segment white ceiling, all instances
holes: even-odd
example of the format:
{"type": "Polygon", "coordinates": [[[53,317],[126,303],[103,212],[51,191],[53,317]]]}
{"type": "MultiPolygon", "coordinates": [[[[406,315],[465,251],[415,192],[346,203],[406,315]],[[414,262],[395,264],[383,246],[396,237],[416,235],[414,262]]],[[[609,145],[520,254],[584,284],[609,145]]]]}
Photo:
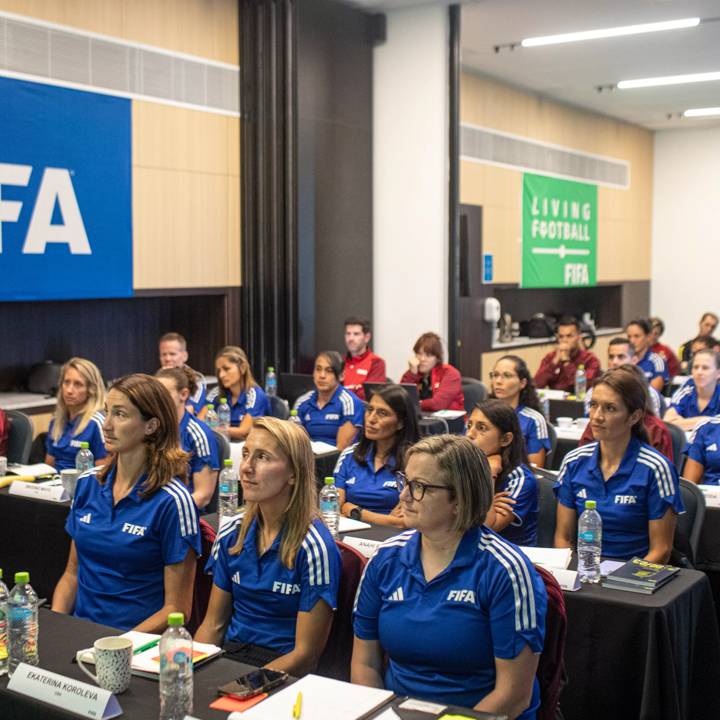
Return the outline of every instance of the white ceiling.
{"type": "Polygon", "coordinates": [[[557,100],[654,129],[703,127],[720,124],[720,120],[667,118],[668,114],[676,114],[693,107],[720,106],[720,81],[685,85],[597,93],[594,86],[612,84],[620,80],[708,71],[720,71],[720,21],[701,24],[698,28],[553,46],[494,51],[494,46],[536,36],[690,17],[720,18],[720,0],[477,0],[462,7],[462,62],[466,68],[557,100]]]}

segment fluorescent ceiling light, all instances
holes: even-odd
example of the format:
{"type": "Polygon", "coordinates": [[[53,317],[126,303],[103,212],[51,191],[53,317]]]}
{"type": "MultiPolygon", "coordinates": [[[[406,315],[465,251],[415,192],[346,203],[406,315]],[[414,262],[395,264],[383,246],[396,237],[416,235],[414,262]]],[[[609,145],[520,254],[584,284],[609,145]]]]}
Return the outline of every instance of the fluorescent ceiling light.
{"type": "Polygon", "coordinates": [[[684,117],[699,117],[720,116],[720,107],[709,107],[707,108],[700,108],[690,109],[686,110],[683,114],[684,117]]]}
{"type": "Polygon", "coordinates": [[[720,80],[720,71],[710,72],[658,77],[629,80],[624,80],[617,83],[618,89],[629,89],[671,85],[713,81],[720,80]]]}
{"type": "Polygon", "coordinates": [[[700,24],[701,19],[696,17],[674,20],[602,29],[528,38],[522,40],[521,45],[525,47],[530,47],[573,42],[654,32],[695,27],[700,24]]]}

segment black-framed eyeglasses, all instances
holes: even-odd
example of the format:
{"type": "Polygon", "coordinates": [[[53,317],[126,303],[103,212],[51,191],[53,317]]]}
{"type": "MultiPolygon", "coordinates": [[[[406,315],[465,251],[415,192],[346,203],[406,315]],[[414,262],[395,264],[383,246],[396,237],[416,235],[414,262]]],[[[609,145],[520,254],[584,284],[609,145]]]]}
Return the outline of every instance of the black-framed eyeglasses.
{"type": "Polygon", "coordinates": [[[437,489],[443,489],[453,493],[453,488],[447,485],[429,484],[414,480],[408,480],[407,476],[401,472],[397,472],[396,475],[400,492],[404,491],[404,487],[408,487],[411,496],[414,500],[419,502],[423,500],[425,493],[428,488],[437,489]]]}

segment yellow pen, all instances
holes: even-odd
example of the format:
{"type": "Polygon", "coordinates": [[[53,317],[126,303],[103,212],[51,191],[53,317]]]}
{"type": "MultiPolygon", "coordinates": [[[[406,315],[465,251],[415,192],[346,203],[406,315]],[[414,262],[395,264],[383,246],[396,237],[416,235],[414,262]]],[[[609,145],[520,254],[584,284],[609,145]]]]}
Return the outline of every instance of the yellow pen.
{"type": "Polygon", "coordinates": [[[302,710],[302,692],[298,692],[296,700],[293,707],[292,713],[292,717],[294,720],[298,720],[301,718],[302,710]]]}

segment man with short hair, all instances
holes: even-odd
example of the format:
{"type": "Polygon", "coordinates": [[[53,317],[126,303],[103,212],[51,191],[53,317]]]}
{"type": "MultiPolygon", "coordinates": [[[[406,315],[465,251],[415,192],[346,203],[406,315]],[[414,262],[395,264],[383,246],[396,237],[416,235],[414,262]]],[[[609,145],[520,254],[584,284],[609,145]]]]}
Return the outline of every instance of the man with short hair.
{"type": "Polygon", "coordinates": [[[579,322],[575,317],[565,316],[560,319],[556,333],[557,341],[557,349],[548,353],[543,359],[534,379],[537,388],[549,388],[573,392],[577,370],[580,365],[584,366],[588,389],[602,370],[597,356],[583,347],[579,322]]]}
{"type": "Polygon", "coordinates": [[[678,355],[683,365],[683,369],[686,369],[689,362],[692,356],[692,351],[691,347],[692,343],[700,337],[708,336],[712,337],[718,325],[719,320],[717,314],[710,312],[705,312],[702,316],[699,322],[699,330],[697,336],[693,339],[688,341],[680,346],[678,355]]]}
{"type": "MultiPolygon", "coordinates": [[[[170,332],[163,335],[159,340],[159,357],[161,368],[185,367],[189,358],[186,339],[180,334],[175,332],[170,332]]],[[[205,377],[195,370],[196,375],[197,389],[194,395],[188,398],[187,408],[191,413],[198,414],[206,402],[207,384],[205,377]]]]}
{"type": "Polygon", "coordinates": [[[651,328],[651,351],[661,356],[665,361],[671,378],[679,374],[681,369],[680,362],[671,348],[664,344],[660,343],[660,338],[663,334],[665,330],[664,322],[658,317],[650,317],[649,321],[651,328]]]}
{"type": "Polygon", "coordinates": [[[681,367],[682,374],[689,374],[691,369],[692,358],[700,349],[710,349],[717,353],[719,349],[718,341],[710,335],[699,335],[681,347],[681,353],[684,358],[687,353],[688,361],[683,360],[681,367]]]}
{"type": "Polygon", "coordinates": [[[344,323],[345,333],[344,337],[346,350],[344,361],[343,385],[357,395],[361,400],[365,400],[364,383],[369,382],[386,383],[386,368],[385,361],[369,349],[369,344],[371,337],[370,321],[366,318],[358,316],[349,316],[344,323]]]}

